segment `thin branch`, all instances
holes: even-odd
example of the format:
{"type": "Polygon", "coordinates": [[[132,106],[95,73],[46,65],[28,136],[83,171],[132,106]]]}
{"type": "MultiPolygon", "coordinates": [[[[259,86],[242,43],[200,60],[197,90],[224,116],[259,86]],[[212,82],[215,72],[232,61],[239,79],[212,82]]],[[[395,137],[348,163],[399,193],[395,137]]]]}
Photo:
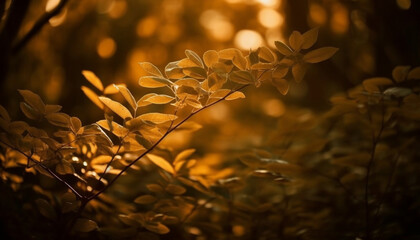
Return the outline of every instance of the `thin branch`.
{"type": "Polygon", "coordinates": [[[122,169],[109,183],[100,190],[93,195],[89,197],[88,198],[89,201],[95,198],[106,190],[124,173],[133,165],[138,161],[157,147],[171,132],[175,130],[184,123],[192,117],[203,110],[208,108],[224,100],[232,94],[245,88],[251,84],[247,84],[242,86],[235,90],[233,90],[227,94],[227,95],[220,99],[193,112],[173,127],[167,130],[165,134],[156,142],[148,149],[133,161],[122,169]]]}
{"type": "Polygon", "coordinates": [[[50,174],[56,179],[61,182],[69,188],[77,197],[81,199],[85,199],[86,198],[82,195],[74,188],[67,182],[55,173],[49,168],[47,167],[39,161],[33,159],[31,155],[28,155],[24,152],[20,150],[1,140],[0,141],[1,142],[10,148],[24,155],[27,159],[32,161],[33,162],[37,165],[38,165],[45,170],[50,174]]]}
{"type": "MultiPolygon", "coordinates": [[[[120,145],[119,145],[117,150],[115,154],[114,153],[111,159],[107,164],[105,168],[103,173],[98,180],[100,182],[103,178],[105,175],[108,169],[112,163],[116,156],[116,154],[117,156],[121,148],[122,144],[120,142],[120,145]]],[[[92,190],[93,192],[93,187],[92,190]]],[[[122,140],[121,141],[122,143],[122,140]]]]}
{"type": "Polygon", "coordinates": [[[61,0],[55,8],[50,11],[43,14],[29,31],[29,32],[24,35],[13,47],[12,52],[15,53],[19,52],[42,28],[50,19],[59,14],[68,1],[69,0],[61,0]]]}

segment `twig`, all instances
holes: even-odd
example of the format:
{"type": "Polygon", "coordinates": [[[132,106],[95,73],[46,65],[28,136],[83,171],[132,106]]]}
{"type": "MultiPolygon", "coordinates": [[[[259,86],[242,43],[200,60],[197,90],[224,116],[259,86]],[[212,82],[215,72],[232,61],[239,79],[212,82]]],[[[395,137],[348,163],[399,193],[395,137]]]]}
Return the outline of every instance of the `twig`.
{"type": "Polygon", "coordinates": [[[12,51],[13,53],[17,53],[19,51],[26,45],[28,41],[36,35],[49,20],[58,14],[59,14],[62,9],[66,4],[69,0],[61,0],[55,8],[48,12],[47,12],[43,14],[29,31],[29,32],[24,35],[13,47],[12,51]]]}

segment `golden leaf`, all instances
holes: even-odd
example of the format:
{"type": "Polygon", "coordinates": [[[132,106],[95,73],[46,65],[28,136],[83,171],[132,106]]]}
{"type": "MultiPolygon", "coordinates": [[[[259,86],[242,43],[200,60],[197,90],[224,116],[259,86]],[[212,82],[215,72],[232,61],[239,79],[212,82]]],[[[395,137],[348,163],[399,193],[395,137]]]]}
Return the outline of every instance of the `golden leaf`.
{"type": "Polygon", "coordinates": [[[204,67],[203,63],[201,59],[198,55],[198,54],[191,50],[185,50],[185,53],[188,58],[189,59],[195,63],[195,64],[199,66],[204,67]]]}
{"type": "Polygon", "coordinates": [[[286,95],[288,93],[289,89],[289,84],[287,80],[286,79],[282,79],[274,78],[272,81],[273,84],[282,95],[286,95]]]}
{"type": "Polygon", "coordinates": [[[205,63],[207,67],[211,68],[214,64],[218,62],[219,57],[217,51],[213,50],[209,50],[205,52],[203,56],[204,63],[205,63]]]}
{"type": "Polygon", "coordinates": [[[289,43],[292,49],[298,52],[300,51],[303,43],[303,38],[301,33],[297,31],[293,31],[289,38],[289,43]]]}
{"type": "Polygon", "coordinates": [[[129,131],[129,130],[124,127],[113,121],[111,121],[111,126],[110,126],[108,121],[106,120],[99,120],[101,121],[97,121],[96,123],[103,128],[111,132],[117,136],[119,137],[123,137],[127,135],[129,131]]]}
{"type": "Polygon", "coordinates": [[[146,186],[149,190],[149,191],[157,193],[160,193],[164,191],[163,187],[161,185],[157,184],[147,184],[146,186]]]}
{"type": "Polygon", "coordinates": [[[45,114],[53,113],[58,112],[62,109],[62,106],[58,105],[51,105],[47,104],[45,107],[45,114]]]}
{"type": "Polygon", "coordinates": [[[111,110],[118,115],[123,119],[127,119],[127,118],[131,119],[133,118],[132,115],[128,109],[120,103],[110,99],[111,98],[103,97],[99,97],[99,100],[103,103],[111,110]]]}
{"type": "Polygon", "coordinates": [[[236,71],[232,72],[229,76],[229,79],[234,82],[241,84],[248,84],[256,82],[254,77],[250,72],[246,71],[243,71],[239,70],[241,71],[236,71]]]}
{"type": "Polygon", "coordinates": [[[191,78],[184,78],[186,79],[181,79],[175,82],[176,85],[179,86],[188,86],[194,88],[198,88],[200,86],[200,82],[195,79],[191,78]]]}
{"type": "Polygon", "coordinates": [[[311,63],[316,63],[324,61],[332,57],[338,50],[338,48],[330,47],[322,47],[324,48],[319,48],[311,51],[307,53],[303,56],[303,60],[306,62],[311,63]]]}
{"type": "Polygon", "coordinates": [[[45,112],[45,105],[40,96],[36,94],[31,91],[27,90],[18,90],[24,99],[26,103],[38,112],[42,114],[46,113],[45,112]]]}
{"type": "Polygon", "coordinates": [[[104,109],[104,105],[99,99],[98,95],[86,86],[82,86],[81,89],[88,98],[96,105],[101,109],[104,109]]]}
{"type": "Polygon", "coordinates": [[[94,86],[98,89],[98,90],[103,91],[103,85],[100,79],[92,72],[87,70],[83,70],[82,73],[85,78],[94,86]]]}
{"type": "Polygon", "coordinates": [[[195,67],[199,67],[200,65],[188,58],[185,58],[183,59],[178,62],[178,66],[181,68],[195,67]]]}
{"type": "Polygon", "coordinates": [[[408,73],[408,77],[407,78],[411,80],[412,79],[420,79],[420,67],[417,67],[413,69],[408,73]]]}
{"type": "Polygon", "coordinates": [[[211,91],[215,91],[221,88],[226,82],[226,78],[223,78],[218,74],[214,72],[215,73],[210,74],[207,79],[207,85],[209,90],[211,91]]]}
{"type": "Polygon", "coordinates": [[[1,118],[2,118],[8,122],[12,121],[11,120],[10,116],[9,115],[7,110],[1,105],[0,106],[0,114],[1,118]]]}
{"type": "Polygon", "coordinates": [[[234,92],[225,98],[227,100],[234,100],[242,98],[245,98],[245,95],[241,92],[237,91],[235,92],[234,92]]]}
{"type": "Polygon", "coordinates": [[[21,102],[20,104],[20,108],[21,110],[27,118],[34,120],[39,120],[42,116],[42,114],[36,110],[26,103],[25,102],[21,102]]]}
{"type": "Polygon", "coordinates": [[[75,171],[71,163],[70,163],[66,161],[62,161],[62,162],[56,165],[56,172],[62,175],[69,174],[73,174],[75,171]]]}
{"type": "MultiPolygon", "coordinates": [[[[116,88],[115,84],[112,84],[108,85],[106,88],[105,86],[104,93],[106,95],[115,94],[119,92],[120,91],[116,88]]],[[[125,86],[125,84],[119,84],[117,85],[125,86]]]]}
{"type": "Polygon", "coordinates": [[[139,63],[143,70],[152,75],[158,77],[163,77],[162,73],[160,71],[156,66],[151,63],[147,62],[141,62],[139,63]]]}
{"type": "Polygon", "coordinates": [[[177,119],[177,117],[176,115],[160,113],[145,113],[147,114],[143,114],[137,117],[136,119],[140,119],[145,122],[150,122],[156,124],[160,124],[177,119]]]}
{"type": "Polygon", "coordinates": [[[137,101],[137,105],[140,107],[145,106],[152,104],[152,103],[147,101],[147,99],[148,99],[153,96],[155,96],[158,94],[154,93],[149,93],[147,94],[146,94],[137,101]]]}
{"type": "Polygon", "coordinates": [[[273,71],[272,76],[274,78],[284,78],[287,74],[289,70],[289,67],[288,66],[284,66],[280,65],[273,71]]]}
{"type": "Polygon", "coordinates": [[[123,96],[125,99],[127,101],[134,111],[137,109],[137,104],[135,100],[135,99],[132,94],[129,90],[128,88],[123,85],[115,85],[115,86],[123,96]]]}
{"type": "Polygon", "coordinates": [[[168,184],[165,189],[167,192],[173,195],[181,195],[185,193],[186,191],[187,190],[183,187],[179,185],[172,184],[168,184]]]}
{"type": "Polygon", "coordinates": [[[247,61],[245,57],[241,54],[238,54],[233,57],[232,61],[235,66],[241,70],[245,70],[247,66],[247,61]]]}
{"type": "Polygon", "coordinates": [[[220,99],[226,97],[230,92],[231,94],[232,90],[226,89],[220,89],[212,93],[209,97],[210,98],[220,99]]]}
{"type": "Polygon", "coordinates": [[[159,156],[152,154],[147,154],[147,156],[149,159],[151,161],[156,165],[166,171],[172,174],[175,174],[175,171],[172,165],[167,161],[163,158],[159,156]]]}
{"type": "Polygon", "coordinates": [[[77,134],[80,129],[82,126],[82,124],[80,119],[76,117],[71,117],[70,120],[70,126],[73,132],[77,134]]]}
{"type": "Polygon", "coordinates": [[[292,74],[294,78],[295,81],[299,83],[300,82],[302,81],[306,72],[307,68],[302,64],[298,64],[300,63],[296,64],[292,67],[292,74]]]}
{"type": "Polygon", "coordinates": [[[185,101],[185,103],[194,108],[199,109],[203,107],[200,101],[199,101],[195,99],[187,98],[185,101]]]}
{"type": "Polygon", "coordinates": [[[144,227],[148,230],[152,232],[154,232],[160,234],[166,234],[170,232],[170,229],[166,226],[161,223],[145,223],[144,227]]]}
{"type": "Polygon", "coordinates": [[[156,202],[158,199],[155,197],[151,195],[144,195],[137,197],[134,201],[135,203],[140,204],[150,204],[156,202]]]}
{"type": "Polygon", "coordinates": [[[158,88],[172,85],[172,82],[166,78],[149,76],[144,76],[146,77],[141,77],[138,82],[140,86],[150,88],[158,88]]]}
{"type": "Polygon", "coordinates": [[[65,127],[69,127],[70,121],[70,116],[64,113],[50,113],[51,114],[47,114],[45,117],[48,121],[50,123],[56,126],[65,127]]]}
{"type": "Polygon", "coordinates": [[[175,157],[174,164],[178,162],[179,161],[184,160],[191,156],[196,150],[194,149],[187,149],[181,152],[175,157]]]}
{"type": "Polygon", "coordinates": [[[287,56],[291,55],[293,52],[287,45],[279,41],[275,41],[275,45],[276,47],[282,55],[287,56]]]}
{"type": "Polygon", "coordinates": [[[265,47],[260,47],[258,51],[258,55],[259,59],[266,63],[272,63],[276,60],[275,56],[269,48],[265,47]]]}
{"type": "Polygon", "coordinates": [[[392,80],[388,78],[380,77],[376,77],[374,78],[370,78],[363,81],[363,83],[362,83],[365,90],[371,93],[378,92],[380,92],[379,86],[384,86],[393,84],[392,80]]]}
{"type": "Polygon", "coordinates": [[[155,104],[166,104],[174,100],[175,98],[171,96],[165,95],[161,94],[163,95],[153,95],[144,100],[144,101],[155,104]]]}
{"type": "Polygon", "coordinates": [[[303,43],[301,48],[303,49],[307,49],[311,47],[316,43],[318,36],[318,28],[314,28],[306,32],[302,35],[303,39],[303,43]]]}

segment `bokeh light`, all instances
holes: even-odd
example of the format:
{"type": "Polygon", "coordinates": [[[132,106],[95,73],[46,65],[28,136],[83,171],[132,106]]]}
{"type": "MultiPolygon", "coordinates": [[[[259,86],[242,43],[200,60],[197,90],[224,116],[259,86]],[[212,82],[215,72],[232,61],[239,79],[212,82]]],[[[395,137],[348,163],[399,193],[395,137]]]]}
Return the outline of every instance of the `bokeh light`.
{"type": "Polygon", "coordinates": [[[331,10],[332,12],[331,23],[330,23],[332,31],[338,34],[343,34],[347,32],[348,31],[349,23],[349,15],[348,10],[346,7],[339,3],[335,3],[334,5],[333,3],[331,10]]]}
{"type": "Polygon", "coordinates": [[[309,8],[309,15],[310,21],[314,23],[316,25],[322,25],[326,23],[327,17],[327,13],[325,9],[325,8],[318,4],[314,3],[312,3],[309,8]]]}
{"type": "Polygon", "coordinates": [[[113,56],[116,50],[116,46],[117,48],[115,41],[111,38],[107,37],[100,40],[99,44],[97,46],[97,51],[98,55],[102,58],[109,58],[113,56]]]}
{"type": "Polygon", "coordinates": [[[256,49],[259,47],[263,45],[263,39],[261,35],[257,32],[253,30],[244,29],[237,32],[235,36],[234,42],[235,46],[243,50],[256,49]]]}
{"type": "Polygon", "coordinates": [[[399,8],[404,9],[402,10],[406,10],[410,9],[411,5],[411,0],[396,0],[396,2],[399,8]]]}
{"type": "Polygon", "coordinates": [[[274,28],[280,26],[284,23],[284,18],[280,13],[273,9],[269,8],[262,8],[258,13],[258,19],[261,24],[262,25],[267,28],[274,28]]]}
{"type": "Polygon", "coordinates": [[[199,18],[200,23],[208,32],[210,36],[211,37],[215,40],[223,42],[223,41],[227,41],[231,39],[234,33],[234,28],[232,24],[223,14],[216,10],[211,9],[204,11],[200,16],[200,20],[199,18]]]}

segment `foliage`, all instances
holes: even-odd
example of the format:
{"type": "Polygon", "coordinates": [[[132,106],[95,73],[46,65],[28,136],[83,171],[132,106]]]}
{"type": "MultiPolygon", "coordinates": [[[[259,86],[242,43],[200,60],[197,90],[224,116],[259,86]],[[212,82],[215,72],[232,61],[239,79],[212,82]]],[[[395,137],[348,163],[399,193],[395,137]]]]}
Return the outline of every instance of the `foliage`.
{"type": "Polygon", "coordinates": [[[173,132],[200,130],[200,124],[189,120],[196,114],[221,102],[245,98],[244,89],[249,86],[257,86],[269,81],[283,96],[288,93],[291,81],[301,82],[309,65],[329,59],[336,53],[337,48],[327,47],[309,50],[317,41],[318,29],[313,29],[303,34],[293,31],[287,43],[277,42],[275,51],[263,46],[246,54],[237,49],[209,50],[202,57],[190,50],[185,51],[186,58],[168,64],[162,72],[151,63],[145,62],[139,64],[147,74],[139,79],[139,85],[152,91],[138,98],[123,84],[104,86],[100,79],[91,71],[82,71],[83,75],[96,89],[82,86],[82,90],[90,100],[104,112],[104,118],[93,124],[83,125],[79,118],[62,113],[60,106],[45,104],[38,95],[28,90],[18,90],[23,99],[19,107],[29,121],[12,121],[6,109],[0,107],[2,177],[4,185],[15,197],[16,205],[21,204],[30,222],[24,232],[13,231],[13,224],[24,221],[15,215],[11,224],[5,227],[10,238],[34,237],[39,238],[186,239],[390,239],[396,236],[418,237],[413,228],[394,219],[403,216],[400,212],[402,204],[408,221],[415,221],[413,212],[420,211],[415,192],[418,179],[416,175],[418,151],[413,147],[420,143],[416,133],[419,129],[419,90],[420,68],[396,67],[392,73],[393,78],[370,78],[344,95],[331,98],[333,108],[322,115],[300,110],[291,111],[278,120],[278,127],[271,129],[266,143],[250,150],[242,149],[240,153],[222,151],[223,161],[209,163],[214,159],[202,157],[191,148],[176,152],[163,141],[173,132]]]}

